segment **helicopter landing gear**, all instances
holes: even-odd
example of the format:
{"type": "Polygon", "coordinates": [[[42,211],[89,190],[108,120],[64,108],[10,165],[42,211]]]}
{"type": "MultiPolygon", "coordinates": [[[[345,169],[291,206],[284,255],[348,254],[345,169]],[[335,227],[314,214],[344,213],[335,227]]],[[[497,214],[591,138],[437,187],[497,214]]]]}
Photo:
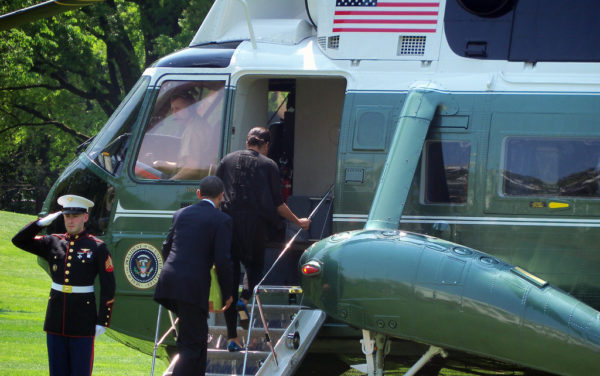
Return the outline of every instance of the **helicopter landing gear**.
{"type": "Polygon", "coordinates": [[[352,368],[356,369],[363,373],[365,373],[370,376],[383,376],[384,364],[384,358],[390,351],[390,345],[391,343],[385,335],[378,333],[374,333],[367,330],[362,330],[363,335],[363,339],[361,340],[362,350],[366,358],[366,364],[352,365],[352,368]]]}
{"type": "MultiPolygon", "coordinates": [[[[384,357],[389,354],[391,341],[385,335],[378,333],[374,333],[367,330],[362,330],[363,335],[363,339],[361,340],[362,350],[366,358],[366,364],[362,364],[352,365],[351,367],[369,376],[383,376],[384,368],[384,357]]],[[[439,347],[431,346],[421,357],[403,376],[414,376],[428,362],[435,356],[439,355],[444,358],[448,357],[446,351],[439,347]]]]}
{"type": "Polygon", "coordinates": [[[434,346],[430,346],[428,350],[421,357],[405,374],[404,376],[412,376],[416,374],[430,359],[439,354],[444,358],[448,357],[446,351],[440,348],[434,346]]]}

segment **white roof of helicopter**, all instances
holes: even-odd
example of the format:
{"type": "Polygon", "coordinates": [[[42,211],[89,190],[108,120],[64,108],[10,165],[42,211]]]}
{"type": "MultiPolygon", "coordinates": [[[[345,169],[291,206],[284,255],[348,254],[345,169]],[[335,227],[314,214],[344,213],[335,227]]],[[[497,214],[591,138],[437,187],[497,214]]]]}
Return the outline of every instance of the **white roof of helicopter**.
{"type": "MultiPolygon", "coordinates": [[[[502,60],[485,60],[460,57],[451,50],[443,36],[443,13],[446,0],[441,0],[433,7],[431,1],[413,0],[408,3],[423,3],[422,12],[437,13],[433,16],[422,16],[430,22],[416,25],[426,31],[419,32],[411,30],[405,33],[354,32],[340,33],[333,25],[337,5],[344,1],[359,4],[353,9],[375,0],[309,0],[310,18],[306,13],[303,0],[217,0],[190,45],[195,46],[199,44],[243,40],[233,54],[230,66],[222,69],[223,73],[232,73],[231,85],[235,86],[240,74],[290,75],[299,76],[339,75],[347,78],[347,90],[378,91],[402,91],[424,83],[442,90],[470,92],[600,92],[600,71],[598,63],[539,62],[535,64],[502,60]],[[419,50],[419,55],[398,55],[399,42],[405,36],[419,36],[429,47],[419,50]],[[339,49],[329,48],[329,40],[337,36],[339,49]],[[317,30],[311,25],[311,19],[318,25],[317,30]]],[[[174,73],[198,72],[198,68],[172,68],[174,73]]],[[[210,68],[210,72],[217,73],[220,69],[210,68]]],[[[171,68],[160,68],[162,74],[171,68]]],[[[155,68],[150,68],[146,73],[150,75],[155,68]]],[[[395,6],[403,2],[395,0],[395,6]]]]}

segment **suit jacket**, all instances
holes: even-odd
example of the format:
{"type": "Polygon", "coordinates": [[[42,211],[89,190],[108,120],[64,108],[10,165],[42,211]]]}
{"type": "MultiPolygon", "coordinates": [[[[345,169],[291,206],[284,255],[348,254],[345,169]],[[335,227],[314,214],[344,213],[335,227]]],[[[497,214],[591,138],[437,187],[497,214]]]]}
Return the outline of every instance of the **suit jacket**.
{"type": "Polygon", "coordinates": [[[183,208],[174,213],[172,225],[163,244],[162,253],[165,262],[154,293],[154,299],[168,309],[176,312],[176,300],[199,305],[208,311],[208,303],[211,279],[210,270],[215,264],[224,302],[230,296],[233,288],[233,268],[230,254],[232,231],[232,221],[230,216],[213,207],[210,202],[200,201],[199,203],[183,208]]]}
{"type": "Polygon", "coordinates": [[[115,281],[111,256],[104,242],[86,231],[76,235],[64,234],[56,234],[41,236],[36,236],[42,228],[35,221],[26,226],[15,235],[12,240],[17,247],[43,258],[48,261],[52,281],[61,285],[76,286],[89,286],[94,285],[95,276],[99,276],[100,286],[100,299],[99,310],[96,312],[96,296],[95,292],[87,293],[68,293],[51,289],[47,307],[44,330],[53,334],[76,337],[90,337],[95,335],[95,325],[109,326],[113,307],[115,291],[115,281]]]}

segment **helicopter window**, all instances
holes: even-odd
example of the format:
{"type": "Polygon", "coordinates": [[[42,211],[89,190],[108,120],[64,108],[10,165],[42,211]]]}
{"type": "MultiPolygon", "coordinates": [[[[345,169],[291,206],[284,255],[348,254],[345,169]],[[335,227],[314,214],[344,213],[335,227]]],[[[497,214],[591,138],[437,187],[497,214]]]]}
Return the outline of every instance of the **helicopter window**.
{"type": "Polygon", "coordinates": [[[386,132],[386,120],[384,114],[380,112],[375,112],[367,111],[369,112],[364,112],[359,115],[353,147],[354,150],[385,150],[386,132]]]}
{"type": "Polygon", "coordinates": [[[578,139],[522,137],[510,137],[505,140],[504,149],[504,165],[502,170],[503,188],[503,193],[508,196],[556,196],[579,197],[599,197],[598,181],[600,177],[600,139],[578,139]]]}
{"type": "Polygon", "coordinates": [[[86,152],[92,161],[110,173],[116,175],[120,172],[129,144],[131,129],[138,115],[150,78],[146,76],[140,79],[110,118],[105,126],[95,138],[95,139],[88,148],[86,152]]]}
{"type": "Polygon", "coordinates": [[[176,81],[164,81],[156,98],[137,157],[135,168],[135,174],[138,179],[163,180],[198,180],[214,172],[218,159],[222,122],[225,81],[176,81]]]}
{"type": "Polygon", "coordinates": [[[425,163],[426,168],[425,173],[425,197],[426,203],[445,204],[463,204],[467,202],[468,182],[468,171],[470,155],[470,143],[466,141],[431,141],[426,144],[425,163]]]}

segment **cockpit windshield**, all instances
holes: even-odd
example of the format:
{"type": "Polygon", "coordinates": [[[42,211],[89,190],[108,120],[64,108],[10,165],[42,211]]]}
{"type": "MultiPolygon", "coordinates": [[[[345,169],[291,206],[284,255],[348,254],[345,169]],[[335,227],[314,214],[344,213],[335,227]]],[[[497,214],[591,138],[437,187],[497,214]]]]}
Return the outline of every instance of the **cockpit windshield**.
{"type": "Polygon", "coordinates": [[[168,80],[162,84],[142,139],[135,165],[135,175],[138,179],[149,180],[199,180],[205,176],[213,174],[218,162],[224,103],[225,81],[215,80],[193,81],[168,80]]]}
{"type": "Polygon", "coordinates": [[[89,147],[87,148],[86,153],[91,160],[111,174],[118,175],[121,171],[126,153],[130,143],[131,130],[134,123],[138,116],[142,102],[150,81],[150,76],[143,76],[136,84],[109,119],[101,131],[97,134],[89,147]]]}

